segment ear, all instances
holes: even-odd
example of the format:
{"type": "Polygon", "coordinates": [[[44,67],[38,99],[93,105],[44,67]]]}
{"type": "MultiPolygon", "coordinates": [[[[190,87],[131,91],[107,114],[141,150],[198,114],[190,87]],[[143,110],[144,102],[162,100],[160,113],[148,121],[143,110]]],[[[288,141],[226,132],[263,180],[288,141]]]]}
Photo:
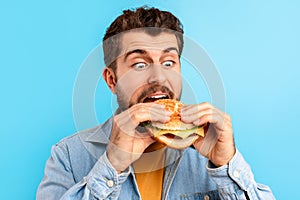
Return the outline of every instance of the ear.
{"type": "Polygon", "coordinates": [[[113,93],[115,94],[116,93],[115,89],[117,80],[116,77],[115,73],[114,72],[111,68],[107,67],[105,67],[102,73],[102,77],[103,77],[106,83],[112,92],[113,93]]]}

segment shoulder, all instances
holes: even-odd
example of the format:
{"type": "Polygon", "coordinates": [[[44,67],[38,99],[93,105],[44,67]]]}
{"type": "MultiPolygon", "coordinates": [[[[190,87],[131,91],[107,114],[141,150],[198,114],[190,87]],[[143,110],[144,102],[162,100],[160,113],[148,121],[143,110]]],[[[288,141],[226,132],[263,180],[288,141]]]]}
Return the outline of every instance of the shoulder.
{"type": "Polygon", "coordinates": [[[108,142],[110,135],[112,123],[110,118],[102,124],[96,126],[91,128],[80,131],[77,132],[72,135],[71,135],[60,140],[56,145],[57,146],[62,146],[77,145],[80,143],[86,143],[84,142],[93,143],[102,143],[106,144],[108,142]]]}
{"type": "Polygon", "coordinates": [[[64,138],[54,145],[52,149],[54,152],[59,153],[68,154],[68,156],[73,156],[69,154],[73,154],[75,156],[81,155],[85,152],[92,153],[94,156],[98,157],[98,153],[95,155],[95,152],[100,152],[99,151],[99,147],[102,146],[104,147],[107,144],[109,140],[111,129],[111,118],[104,122],[104,123],[88,129],[76,132],[74,134],[64,138]]]}

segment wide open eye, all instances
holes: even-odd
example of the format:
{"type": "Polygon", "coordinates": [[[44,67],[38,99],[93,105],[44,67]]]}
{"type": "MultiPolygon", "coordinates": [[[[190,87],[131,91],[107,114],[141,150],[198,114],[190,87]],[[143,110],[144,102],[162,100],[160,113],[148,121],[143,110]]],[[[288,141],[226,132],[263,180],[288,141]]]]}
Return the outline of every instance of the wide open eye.
{"type": "Polygon", "coordinates": [[[169,68],[173,67],[173,66],[175,62],[170,60],[166,61],[165,60],[162,64],[164,67],[169,68]]]}
{"type": "Polygon", "coordinates": [[[148,67],[148,64],[143,62],[140,62],[133,64],[133,68],[136,70],[142,70],[148,67]]]}

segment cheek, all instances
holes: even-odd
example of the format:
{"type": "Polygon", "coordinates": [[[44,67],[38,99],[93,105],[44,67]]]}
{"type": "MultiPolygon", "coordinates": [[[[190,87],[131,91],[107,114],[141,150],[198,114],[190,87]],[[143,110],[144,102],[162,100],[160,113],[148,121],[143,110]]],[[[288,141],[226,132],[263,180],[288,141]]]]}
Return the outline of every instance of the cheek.
{"type": "Polygon", "coordinates": [[[180,72],[180,71],[175,70],[170,73],[169,73],[168,77],[168,81],[176,95],[180,95],[182,87],[182,78],[180,72]]]}
{"type": "Polygon", "coordinates": [[[178,79],[174,84],[174,90],[177,97],[180,97],[181,96],[182,88],[182,83],[181,79],[178,79]]]}
{"type": "Polygon", "coordinates": [[[133,72],[128,72],[118,77],[117,87],[118,91],[122,92],[122,95],[124,95],[128,98],[131,98],[135,91],[143,85],[145,85],[146,81],[146,77],[144,75],[135,73],[133,72]]]}

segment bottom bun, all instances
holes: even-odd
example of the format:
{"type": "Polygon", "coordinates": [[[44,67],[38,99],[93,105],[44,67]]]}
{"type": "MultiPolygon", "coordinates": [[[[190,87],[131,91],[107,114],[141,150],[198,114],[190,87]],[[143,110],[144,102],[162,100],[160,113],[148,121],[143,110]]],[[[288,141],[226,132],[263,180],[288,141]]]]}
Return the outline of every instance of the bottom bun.
{"type": "Polygon", "coordinates": [[[171,148],[178,149],[183,149],[188,147],[192,145],[200,136],[196,134],[193,134],[187,137],[188,138],[183,139],[179,137],[177,137],[171,138],[165,135],[162,135],[155,137],[156,140],[162,143],[171,148]]]}

